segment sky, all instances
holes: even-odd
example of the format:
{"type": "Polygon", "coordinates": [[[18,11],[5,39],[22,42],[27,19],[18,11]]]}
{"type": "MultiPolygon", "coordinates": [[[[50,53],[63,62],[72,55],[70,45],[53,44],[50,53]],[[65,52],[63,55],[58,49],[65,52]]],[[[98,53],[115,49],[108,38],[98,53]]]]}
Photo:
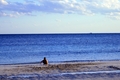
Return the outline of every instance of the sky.
{"type": "Polygon", "coordinates": [[[0,34],[30,34],[49,33],[120,33],[120,0],[0,0],[0,34]]]}

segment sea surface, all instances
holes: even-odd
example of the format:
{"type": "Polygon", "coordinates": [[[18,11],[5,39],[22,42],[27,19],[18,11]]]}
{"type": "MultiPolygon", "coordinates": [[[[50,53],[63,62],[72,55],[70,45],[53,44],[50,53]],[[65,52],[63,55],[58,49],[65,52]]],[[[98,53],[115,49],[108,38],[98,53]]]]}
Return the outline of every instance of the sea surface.
{"type": "Polygon", "coordinates": [[[101,60],[120,60],[120,35],[119,33],[113,34],[114,33],[108,34],[97,34],[93,33],[95,34],[3,34],[0,35],[0,64],[12,64],[21,63],[40,62],[45,56],[49,61],[50,63],[55,62],[74,61],[82,61],[101,60]]]}

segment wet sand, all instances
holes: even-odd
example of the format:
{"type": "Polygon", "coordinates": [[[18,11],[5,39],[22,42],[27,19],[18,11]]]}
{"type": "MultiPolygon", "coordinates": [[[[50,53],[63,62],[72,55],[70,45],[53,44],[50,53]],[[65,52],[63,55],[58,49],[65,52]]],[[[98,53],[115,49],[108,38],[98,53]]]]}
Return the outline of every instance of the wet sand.
{"type": "Polygon", "coordinates": [[[51,63],[48,65],[43,65],[38,63],[32,64],[21,64],[5,65],[0,65],[0,80],[14,80],[12,79],[17,80],[107,80],[105,79],[112,80],[120,80],[120,61],[95,61],[91,62],[69,62],[57,63],[53,64],[55,63],[51,63]]]}

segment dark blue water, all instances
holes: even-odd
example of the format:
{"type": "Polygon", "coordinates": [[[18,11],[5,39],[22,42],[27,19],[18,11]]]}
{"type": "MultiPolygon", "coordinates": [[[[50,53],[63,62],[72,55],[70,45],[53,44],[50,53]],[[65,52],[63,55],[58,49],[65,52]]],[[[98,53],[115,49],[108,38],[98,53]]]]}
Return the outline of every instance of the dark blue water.
{"type": "Polygon", "coordinates": [[[19,63],[38,62],[42,60],[44,56],[48,58],[49,62],[64,61],[77,61],[96,60],[120,60],[120,34],[19,34],[13,35],[0,35],[0,64],[8,64],[19,63]]]}

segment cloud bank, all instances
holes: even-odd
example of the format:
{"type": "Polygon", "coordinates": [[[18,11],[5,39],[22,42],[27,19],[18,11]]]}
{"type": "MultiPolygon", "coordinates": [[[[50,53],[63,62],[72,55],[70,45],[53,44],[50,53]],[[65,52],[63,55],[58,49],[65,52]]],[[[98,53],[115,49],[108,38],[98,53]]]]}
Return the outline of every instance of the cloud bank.
{"type": "Polygon", "coordinates": [[[90,15],[101,14],[109,17],[110,18],[116,19],[120,19],[120,0],[24,0],[26,1],[19,3],[21,2],[9,2],[5,0],[0,0],[0,17],[3,17],[8,16],[13,17],[25,15],[33,15],[34,12],[52,13],[57,13],[64,14],[62,13],[71,14],[75,14],[86,15],[90,15]]]}

